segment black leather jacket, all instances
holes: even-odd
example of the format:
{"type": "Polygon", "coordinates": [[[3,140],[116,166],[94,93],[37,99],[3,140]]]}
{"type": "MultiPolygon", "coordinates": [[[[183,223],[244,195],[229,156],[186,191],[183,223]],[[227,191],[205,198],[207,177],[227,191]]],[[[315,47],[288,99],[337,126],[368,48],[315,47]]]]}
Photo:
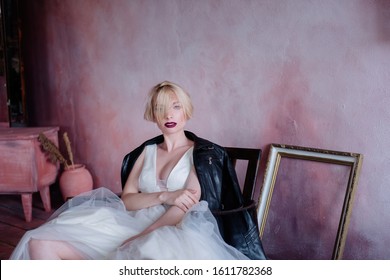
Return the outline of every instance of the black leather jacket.
{"type": "MultiPolygon", "coordinates": [[[[195,168],[201,188],[201,200],[207,201],[210,209],[213,212],[218,224],[220,232],[225,242],[233,246],[251,259],[266,259],[259,235],[259,231],[255,217],[247,210],[242,210],[244,203],[240,187],[237,178],[235,170],[224,148],[207,140],[198,137],[191,132],[185,131],[186,137],[194,142],[193,159],[195,168]],[[228,210],[242,209],[238,211],[230,211],[228,210]]],[[[121,179],[122,187],[124,186],[134,164],[146,145],[157,144],[164,142],[163,135],[161,135],[147,141],[124,157],[121,170],[121,179]]]]}

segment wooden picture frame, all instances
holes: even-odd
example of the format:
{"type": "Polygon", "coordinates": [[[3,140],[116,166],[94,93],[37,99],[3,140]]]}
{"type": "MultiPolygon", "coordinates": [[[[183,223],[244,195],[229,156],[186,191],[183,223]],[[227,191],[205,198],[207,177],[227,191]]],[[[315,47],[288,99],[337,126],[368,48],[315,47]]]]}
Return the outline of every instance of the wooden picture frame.
{"type": "Polygon", "coordinates": [[[263,238],[264,231],[266,226],[267,218],[270,209],[270,205],[275,185],[278,175],[279,168],[282,158],[319,162],[337,165],[347,166],[349,169],[349,174],[345,193],[343,198],[342,209],[340,214],[337,232],[332,254],[332,259],[341,259],[343,254],[353,201],[354,196],[357,185],[363,158],[362,154],[319,149],[297,146],[278,144],[271,144],[268,156],[267,166],[265,171],[263,184],[259,199],[257,214],[260,233],[260,237],[263,238]]]}

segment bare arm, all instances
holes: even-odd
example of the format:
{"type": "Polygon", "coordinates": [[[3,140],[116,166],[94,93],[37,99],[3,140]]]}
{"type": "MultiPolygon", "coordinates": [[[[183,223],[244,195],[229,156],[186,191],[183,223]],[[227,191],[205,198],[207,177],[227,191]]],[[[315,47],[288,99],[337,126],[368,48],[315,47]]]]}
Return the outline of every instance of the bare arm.
{"type": "MultiPolygon", "coordinates": [[[[188,211],[184,211],[179,207],[175,205],[172,205],[155,223],[151,225],[148,229],[153,230],[161,226],[170,225],[175,225],[180,222],[184,215],[188,211]]],[[[198,180],[194,169],[192,168],[188,177],[185,188],[192,193],[195,199],[191,206],[198,202],[200,198],[200,185],[198,180]]],[[[188,208],[187,210],[191,207],[188,208]]]]}
{"type": "MultiPolygon", "coordinates": [[[[126,240],[124,243],[128,242],[148,233],[149,233],[158,228],[162,226],[171,225],[173,226],[177,224],[181,221],[185,214],[185,212],[191,207],[189,207],[184,210],[176,205],[172,205],[158,220],[147,228],[141,233],[126,240]]],[[[191,206],[198,202],[200,198],[200,185],[195,172],[194,168],[192,168],[186,183],[186,187],[187,191],[191,192],[196,199],[191,205],[191,206]]]]}
{"type": "Polygon", "coordinates": [[[123,190],[121,198],[125,205],[127,210],[137,210],[160,204],[161,204],[159,197],[160,193],[139,193],[138,184],[138,179],[140,175],[142,168],[144,160],[145,154],[145,149],[138,158],[135,163],[130,173],[123,190]]]}

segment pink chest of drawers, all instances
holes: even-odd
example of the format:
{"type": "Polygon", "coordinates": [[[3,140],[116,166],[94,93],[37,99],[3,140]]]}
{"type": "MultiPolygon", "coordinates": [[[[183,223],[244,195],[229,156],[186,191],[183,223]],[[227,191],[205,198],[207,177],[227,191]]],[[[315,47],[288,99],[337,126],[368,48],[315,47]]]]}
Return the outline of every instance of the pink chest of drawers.
{"type": "Polygon", "coordinates": [[[26,221],[31,221],[32,215],[32,194],[39,191],[45,210],[50,212],[51,208],[50,191],[49,186],[55,182],[58,172],[58,165],[53,164],[48,161],[44,153],[42,152],[38,138],[39,133],[43,133],[58,146],[58,127],[24,127],[22,128],[0,128],[0,194],[20,194],[22,199],[23,208],[26,221]]]}

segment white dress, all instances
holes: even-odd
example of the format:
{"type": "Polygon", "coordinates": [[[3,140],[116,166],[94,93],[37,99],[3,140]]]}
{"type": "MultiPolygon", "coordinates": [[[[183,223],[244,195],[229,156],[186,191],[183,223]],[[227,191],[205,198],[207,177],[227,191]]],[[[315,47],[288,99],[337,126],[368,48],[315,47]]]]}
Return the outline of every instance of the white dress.
{"type": "MultiPolygon", "coordinates": [[[[209,209],[206,201],[202,201],[193,206],[185,215],[180,223],[175,226],[163,226],[146,235],[120,246],[125,240],[141,232],[164,214],[168,206],[164,205],[159,205],[135,211],[127,211],[121,199],[107,188],[100,188],[75,197],[67,202],[54,213],[46,223],[35,229],[26,232],[13,252],[10,259],[30,259],[28,244],[30,239],[59,240],[68,242],[86,259],[181,259],[248,259],[246,256],[231,246],[225,243],[219,233],[217,224],[209,209]]],[[[193,168],[192,153],[192,148],[185,153],[170,173],[167,181],[162,184],[156,177],[156,165],[157,145],[145,146],[145,157],[144,164],[139,181],[139,191],[144,192],[158,192],[163,188],[172,191],[183,188],[191,168],[193,168]]]]}

